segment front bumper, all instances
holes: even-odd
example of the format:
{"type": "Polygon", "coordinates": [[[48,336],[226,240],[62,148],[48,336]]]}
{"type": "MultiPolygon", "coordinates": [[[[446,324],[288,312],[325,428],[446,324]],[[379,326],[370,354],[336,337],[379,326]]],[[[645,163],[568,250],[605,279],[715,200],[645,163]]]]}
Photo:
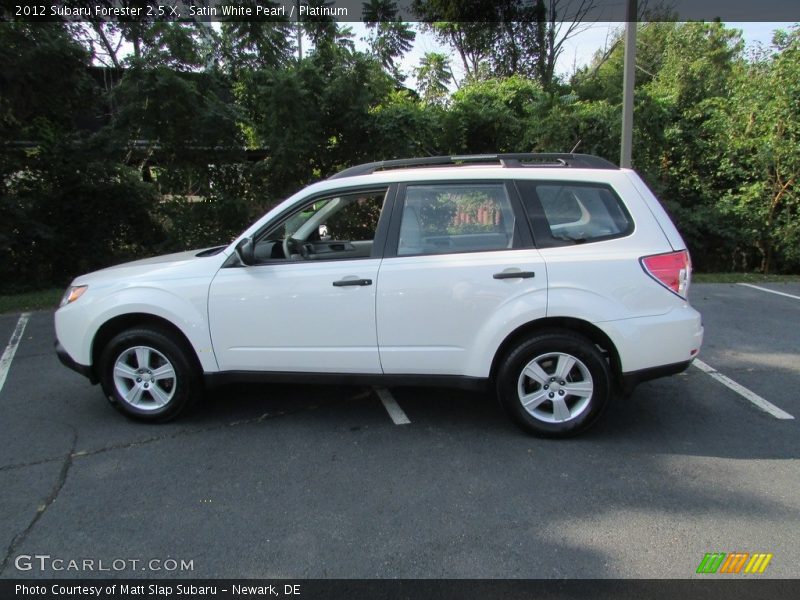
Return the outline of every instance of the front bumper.
{"type": "Polygon", "coordinates": [[[71,357],[57,339],[55,342],[55,347],[56,353],[61,363],[76,372],[88,378],[93,385],[99,382],[91,366],[79,364],[71,357]]]}

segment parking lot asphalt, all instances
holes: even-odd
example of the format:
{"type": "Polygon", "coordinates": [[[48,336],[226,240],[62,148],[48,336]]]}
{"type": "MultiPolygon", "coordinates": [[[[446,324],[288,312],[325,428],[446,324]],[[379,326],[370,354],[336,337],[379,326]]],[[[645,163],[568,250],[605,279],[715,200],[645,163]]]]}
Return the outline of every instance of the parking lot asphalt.
{"type": "MultiPolygon", "coordinates": [[[[18,555],[46,555],[64,560],[192,560],[192,570],[167,572],[128,567],[111,575],[128,577],[337,578],[634,578],[691,578],[706,552],[767,552],[775,555],[762,577],[800,578],[800,300],[739,285],[695,284],[690,298],[703,316],[707,335],[701,360],[796,418],[779,420],[694,366],[682,375],[642,384],[630,398],[615,400],[598,426],[582,437],[564,441],[540,440],[517,431],[490,395],[424,388],[391,388],[390,393],[411,423],[396,426],[375,391],[364,387],[241,385],[217,388],[188,415],[174,423],[154,426],[129,422],[106,403],[100,390],[59,364],[53,351],[52,313],[36,312],[29,318],[0,395],[0,577],[101,577],[110,573],[17,569],[18,555]]],[[[0,351],[19,323],[19,315],[0,315],[0,351]]],[[[800,285],[764,285],[768,288],[800,297],[800,285]]]]}

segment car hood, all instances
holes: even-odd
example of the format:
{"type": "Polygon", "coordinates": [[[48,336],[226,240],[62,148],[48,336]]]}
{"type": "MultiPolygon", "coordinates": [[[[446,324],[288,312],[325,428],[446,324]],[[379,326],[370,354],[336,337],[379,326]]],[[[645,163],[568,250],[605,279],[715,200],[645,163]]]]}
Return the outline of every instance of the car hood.
{"type": "Polygon", "coordinates": [[[73,284],[78,285],[116,281],[130,281],[136,279],[150,279],[157,280],[167,278],[173,278],[185,272],[186,276],[196,276],[207,270],[210,274],[215,272],[227,256],[223,252],[209,253],[214,248],[207,248],[181,252],[137,260],[102,269],[76,278],[73,284]]]}

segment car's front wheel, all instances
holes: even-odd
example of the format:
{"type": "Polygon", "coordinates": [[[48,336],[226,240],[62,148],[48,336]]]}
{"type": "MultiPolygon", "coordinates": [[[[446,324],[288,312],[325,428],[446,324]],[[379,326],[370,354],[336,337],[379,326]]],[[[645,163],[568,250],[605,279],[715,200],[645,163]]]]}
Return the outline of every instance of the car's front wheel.
{"type": "Polygon", "coordinates": [[[172,419],[188,407],[199,392],[200,384],[198,373],[185,349],[165,332],[147,328],[136,328],[122,332],[111,339],[103,351],[100,362],[101,375],[100,380],[106,396],[113,406],[127,416],[138,420],[163,422],[172,419]]]}
{"type": "Polygon", "coordinates": [[[567,437],[581,432],[595,422],[605,408],[611,392],[611,372],[607,361],[595,345],[582,336],[568,332],[553,331],[540,333],[522,342],[507,355],[501,364],[497,376],[497,393],[502,405],[513,421],[525,431],[544,437],[567,437]]]}

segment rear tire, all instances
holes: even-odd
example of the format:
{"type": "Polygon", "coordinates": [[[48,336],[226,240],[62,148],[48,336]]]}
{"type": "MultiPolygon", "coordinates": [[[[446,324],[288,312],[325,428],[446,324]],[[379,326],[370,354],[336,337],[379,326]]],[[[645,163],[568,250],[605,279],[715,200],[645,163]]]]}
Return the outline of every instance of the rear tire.
{"type": "Polygon", "coordinates": [[[498,398],[511,419],[524,431],[542,437],[561,438],[576,435],[591,426],[604,411],[611,393],[611,371],[605,358],[592,342],[580,335],[565,331],[549,331],[540,333],[523,341],[506,355],[499,368],[496,382],[498,398]]]}
{"type": "Polygon", "coordinates": [[[165,331],[141,327],[124,331],[112,338],[103,350],[100,359],[100,381],[106,397],[114,407],[128,417],[136,420],[150,422],[164,422],[175,418],[189,406],[199,394],[202,388],[198,370],[188,350],[178,343],[165,331]]]}

